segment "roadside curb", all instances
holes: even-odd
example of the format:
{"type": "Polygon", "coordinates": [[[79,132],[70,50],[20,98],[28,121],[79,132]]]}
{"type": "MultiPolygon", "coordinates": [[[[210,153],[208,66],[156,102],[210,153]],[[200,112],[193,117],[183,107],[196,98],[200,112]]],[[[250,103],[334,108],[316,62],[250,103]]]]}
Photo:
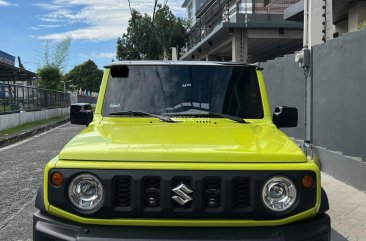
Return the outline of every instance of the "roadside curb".
{"type": "Polygon", "coordinates": [[[3,147],[13,144],[20,141],[38,134],[47,131],[63,124],[68,123],[70,119],[66,117],[66,119],[60,121],[54,122],[37,127],[17,133],[6,136],[0,137],[0,148],[3,147]]]}

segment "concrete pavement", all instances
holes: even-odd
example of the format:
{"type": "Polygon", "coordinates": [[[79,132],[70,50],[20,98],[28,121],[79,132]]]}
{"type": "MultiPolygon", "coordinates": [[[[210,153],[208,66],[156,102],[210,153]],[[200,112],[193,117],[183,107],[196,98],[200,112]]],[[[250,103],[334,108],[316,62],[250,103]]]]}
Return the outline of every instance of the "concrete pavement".
{"type": "Polygon", "coordinates": [[[332,227],[335,231],[332,240],[335,241],[342,241],[346,240],[353,241],[366,241],[366,193],[363,192],[335,179],[335,178],[323,173],[322,176],[322,185],[326,192],[327,192],[330,206],[330,210],[327,212],[330,214],[332,227]]]}
{"type": "Polygon", "coordinates": [[[76,134],[84,127],[69,124],[65,124],[56,128],[12,145],[0,148],[0,236],[1,241],[32,241],[32,216],[35,211],[34,203],[36,192],[42,180],[43,170],[46,163],[57,154],[62,147],[76,134]]]}

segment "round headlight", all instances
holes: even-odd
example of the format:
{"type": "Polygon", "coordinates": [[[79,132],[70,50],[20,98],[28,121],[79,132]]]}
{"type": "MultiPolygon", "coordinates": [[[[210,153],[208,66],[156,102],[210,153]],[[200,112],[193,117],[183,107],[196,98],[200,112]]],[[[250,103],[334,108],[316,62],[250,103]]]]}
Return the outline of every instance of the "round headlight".
{"type": "Polygon", "coordinates": [[[82,174],[75,177],[70,184],[68,190],[68,195],[70,200],[74,206],[82,210],[90,210],[97,209],[103,203],[104,199],[103,191],[103,187],[99,179],[94,176],[90,174],[82,174]]]}
{"type": "Polygon", "coordinates": [[[271,178],[267,181],[263,187],[262,194],[262,198],[265,205],[270,209],[274,211],[284,211],[290,208],[294,204],[296,200],[297,194],[296,188],[293,182],[289,178],[278,176],[276,176],[271,178]]]}

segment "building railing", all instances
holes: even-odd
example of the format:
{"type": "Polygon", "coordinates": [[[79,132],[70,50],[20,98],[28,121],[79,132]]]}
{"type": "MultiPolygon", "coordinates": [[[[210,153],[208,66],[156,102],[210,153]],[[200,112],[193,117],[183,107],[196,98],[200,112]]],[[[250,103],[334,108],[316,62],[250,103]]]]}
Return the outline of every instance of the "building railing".
{"type": "Polygon", "coordinates": [[[219,25],[223,22],[230,22],[232,17],[236,14],[240,14],[248,16],[255,14],[268,16],[268,21],[270,15],[283,14],[284,10],[290,6],[300,1],[301,0],[209,0],[197,11],[196,15],[198,19],[194,26],[188,31],[187,42],[187,50],[191,49],[214,30],[219,25]]]}
{"type": "Polygon", "coordinates": [[[70,94],[58,91],[43,89],[32,87],[13,84],[0,83],[0,114],[14,113],[22,111],[33,111],[45,109],[49,109],[66,107],[70,106],[70,94]]]}

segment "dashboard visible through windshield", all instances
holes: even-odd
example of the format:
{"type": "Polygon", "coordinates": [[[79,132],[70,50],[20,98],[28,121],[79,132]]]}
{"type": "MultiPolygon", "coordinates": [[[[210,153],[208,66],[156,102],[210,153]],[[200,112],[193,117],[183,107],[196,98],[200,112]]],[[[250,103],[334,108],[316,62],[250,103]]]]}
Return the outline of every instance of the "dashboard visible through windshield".
{"type": "Polygon", "coordinates": [[[103,115],[108,116],[111,114],[120,112],[141,111],[158,115],[181,116],[209,115],[210,112],[223,114],[251,119],[259,119],[263,118],[263,110],[258,81],[255,68],[246,66],[169,65],[133,65],[129,66],[122,66],[125,70],[123,75],[109,77],[103,107],[103,115]]]}

